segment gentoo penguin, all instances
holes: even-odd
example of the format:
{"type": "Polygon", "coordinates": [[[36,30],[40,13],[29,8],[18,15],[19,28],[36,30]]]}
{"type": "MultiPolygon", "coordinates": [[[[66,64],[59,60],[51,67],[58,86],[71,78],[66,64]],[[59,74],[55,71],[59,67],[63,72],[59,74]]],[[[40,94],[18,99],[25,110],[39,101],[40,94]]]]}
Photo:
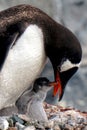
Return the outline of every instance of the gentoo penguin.
{"type": "Polygon", "coordinates": [[[19,96],[20,96],[40,74],[46,62],[46,59],[49,58],[52,64],[54,71],[55,82],[58,82],[58,84],[54,86],[54,90],[53,95],[55,96],[59,91],[59,101],[62,98],[66,84],[68,81],[77,70],[81,61],[82,53],[81,47],[79,42],[72,32],[52,19],[46,14],[40,10],[36,8],[29,5],[19,5],[17,6],[16,6],[0,12],[0,109],[13,105],[14,105],[19,96]]]}
{"type": "Polygon", "coordinates": [[[47,93],[51,88],[51,85],[52,87],[54,83],[50,82],[47,78],[44,77],[36,79],[33,85],[33,87],[31,91],[28,91],[28,90],[23,93],[18,99],[16,102],[16,105],[18,109],[18,113],[21,114],[25,114],[27,117],[38,120],[39,121],[45,121],[47,120],[47,116],[44,110],[43,105],[43,101],[45,100],[47,93]]]}

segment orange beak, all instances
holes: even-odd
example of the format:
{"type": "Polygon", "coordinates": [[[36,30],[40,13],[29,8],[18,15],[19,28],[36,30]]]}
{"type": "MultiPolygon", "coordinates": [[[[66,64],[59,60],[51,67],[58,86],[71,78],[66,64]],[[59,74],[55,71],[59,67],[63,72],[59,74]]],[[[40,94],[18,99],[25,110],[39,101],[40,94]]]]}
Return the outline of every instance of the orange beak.
{"type": "Polygon", "coordinates": [[[57,92],[59,96],[59,101],[61,99],[62,93],[62,87],[60,77],[58,71],[56,71],[55,77],[55,81],[54,82],[50,82],[49,84],[50,86],[54,86],[53,96],[56,96],[57,92]]]}

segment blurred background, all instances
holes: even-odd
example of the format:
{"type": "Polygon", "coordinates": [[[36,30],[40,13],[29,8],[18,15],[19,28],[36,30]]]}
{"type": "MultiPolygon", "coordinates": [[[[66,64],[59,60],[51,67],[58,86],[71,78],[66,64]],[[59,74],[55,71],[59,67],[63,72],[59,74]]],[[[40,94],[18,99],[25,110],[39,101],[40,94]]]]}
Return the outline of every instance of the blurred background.
{"type": "MultiPolygon", "coordinates": [[[[64,96],[61,102],[57,103],[60,105],[65,106],[70,106],[83,111],[87,111],[87,57],[86,59],[87,55],[87,0],[0,0],[0,11],[12,6],[14,6],[20,4],[29,4],[34,6],[37,7],[45,12],[50,16],[56,21],[62,24],[68,28],[76,35],[80,42],[82,47],[83,53],[83,57],[80,69],[78,71],[67,84],[64,96]]],[[[49,60],[48,61],[41,75],[41,76],[45,76],[49,78],[51,80],[53,80],[53,72],[51,64],[49,60]]]]}

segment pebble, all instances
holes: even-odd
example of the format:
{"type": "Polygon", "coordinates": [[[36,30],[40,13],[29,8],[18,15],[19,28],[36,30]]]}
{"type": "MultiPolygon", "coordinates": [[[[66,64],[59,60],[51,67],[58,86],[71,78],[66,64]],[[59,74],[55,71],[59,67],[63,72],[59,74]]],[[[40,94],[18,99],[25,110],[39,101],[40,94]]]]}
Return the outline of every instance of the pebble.
{"type": "Polygon", "coordinates": [[[7,130],[9,126],[9,124],[7,120],[5,118],[1,117],[0,118],[0,130],[7,130]]]}
{"type": "Polygon", "coordinates": [[[55,125],[53,129],[54,130],[61,130],[59,126],[57,125],[55,125]]]}
{"type": "Polygon", "coordinates": [[[28,126],[22,129],[23,130],[36,130],[34,126],[28,126]]]}
{"type": "Polygon", "coordinates": [[[67,124],[66,123],[64,130],[74,130],[73,126],[71,126],[67,124]]]}
{"type": "Polygon", "coordinates": [[[77,121],[78,124],[80,124],[84,122],[84,119],[82,118],[78,118],[77,121]]]}
{"type": "Polygon", "coordinates": [[[19,130],[15,127],[9,127],[8,130],[19,130]]]}
{"type": "Polygon", "coordinates": [[[19,122],[20,124],[24,124],[24,121],[17,116],[19,115],[14,115],[10,118],[12,119],[14,123],[19,122]]]}
{"type": "Polygon", "coordinates": [[[16,122],[15,127],[17,127],[17,130],[22,130],[25,126],[21,124],[18,122],[16,122]]]}
{"type": "Polygon", "coordinates": [[[52,128],[54,125],[54,121],[49,121],[45,123],[44,122],[44,127],[47,128],[52,128]]]}
{"type": "Polygon", "coordinates": [[[83,130],[87,130],[87,125],[84,129],[83,127],[83,130]]]}

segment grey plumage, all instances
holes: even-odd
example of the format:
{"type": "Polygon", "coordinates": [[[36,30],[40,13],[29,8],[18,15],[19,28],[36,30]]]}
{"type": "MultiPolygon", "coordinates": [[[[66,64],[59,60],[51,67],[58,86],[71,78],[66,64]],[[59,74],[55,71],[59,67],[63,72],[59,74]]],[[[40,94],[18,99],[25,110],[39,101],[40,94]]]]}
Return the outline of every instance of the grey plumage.
{"type": "Polygon", "coordinates": [[[40,78],[36,79],[36,80],[33,85],[32,91],[28,90],[23,93],[19,98],[16,103],[16,105],[18,109],[18,113],[23,114],[25,114],[29,117],[33,119],[36,119],[40,121],[45,121],[47,120],[47,116],[44,110],[43,105],[43,101],[45,100],[47,92],[49,91],[51,87],[50,87],[49,83],[50,83],[48,79],[46,78],[40,78]]]}

